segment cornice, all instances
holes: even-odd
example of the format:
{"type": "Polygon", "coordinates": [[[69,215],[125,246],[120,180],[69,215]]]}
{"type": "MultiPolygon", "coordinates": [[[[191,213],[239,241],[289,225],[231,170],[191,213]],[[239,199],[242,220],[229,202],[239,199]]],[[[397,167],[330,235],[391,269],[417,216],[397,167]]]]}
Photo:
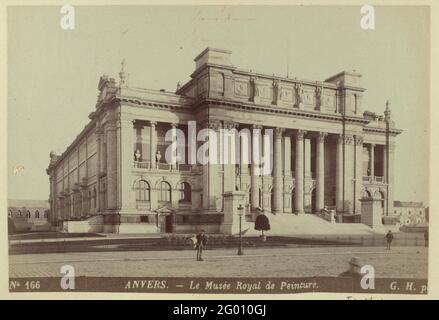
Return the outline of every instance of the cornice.
{"type": "MultiPolygon", "coordinates": [[[[363,131],[368,132],[380,133],[384,133],[384,135],[387,131],[387,129],[385,128],[363,127],[363,131]]],[[[393,135],[397,135],[402,133],[403,131],[403,130],[395,128],[389,128],[389,133],[393,135]]]]}
{"type": "MultiPolygon", "coordinates": [[[[195,106],[195,110],[199,108],[203,105],[207,103],[208,104],[220,105],[228,108],[232,107],[236,110],[253,111],[258,111],[264,113],[272,113],[276,114],[294,116],[298,116],[304,118],[310,118],[324,120],[343,121],[343,116],[324,113],[320,113],[295,109],[295,110],[284,108],[278,106],[274,107],[263,105],[258,104],[241,102],[237,102],[226,100],[221,99],[221,100],[210,98],[201,101],[195,106]]],[[[355,123],[366,125],[371,121],[358,117],[353,117],[345,116],[344,118],[346,122],[355,123]]]]}

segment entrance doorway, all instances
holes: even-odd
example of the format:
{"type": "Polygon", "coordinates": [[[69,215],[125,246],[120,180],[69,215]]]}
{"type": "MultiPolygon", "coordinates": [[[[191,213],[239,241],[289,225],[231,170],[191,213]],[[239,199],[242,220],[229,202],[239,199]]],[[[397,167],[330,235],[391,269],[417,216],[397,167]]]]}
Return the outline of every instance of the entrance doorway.
{"type": "Polygon", "coordinates": [[[173,231],[173,220],[174,216],[171,214],[165,216],[165,232],[168,233],[172,233],[173,231]]]}

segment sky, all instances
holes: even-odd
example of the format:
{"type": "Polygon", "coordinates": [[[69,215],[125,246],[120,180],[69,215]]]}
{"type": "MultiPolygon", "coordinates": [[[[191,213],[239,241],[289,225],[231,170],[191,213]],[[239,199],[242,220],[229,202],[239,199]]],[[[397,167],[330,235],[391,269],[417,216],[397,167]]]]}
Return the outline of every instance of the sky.
{"type": "Polygon", "coordinates": [[[60,26],[61,15],[59,6],[34,6],[30,7],[9,7],[8,14],[8,199],[47,199],[49,195],[49,181],[46,171],[51,149],[61,154],[88,122],[88,114],[94,111],[98,92],[97,85],[101,74],[107,74],[117,79],[121,61],[125,58],[131,86],[174,91],[178,82],[186,83],[195,67],[193,59],[207,46],[232,50],[232,62],[236,67],[272,74],[286,75],[288,68],[290,77],[321,81],[343,70],[355,70],[363,75],[362,83],[366,90],[363,101],[363,109],[383,114],[386,100],[390,101],[393,119],[404,132],[398,136],[395,152],[395,200],[428,202],[429,115],[430,59],[429,8],[419,6],[375,7],[375,30],[363,30],[360,26],[360,6],[289,6],[205,6],[199,7],[149,6],[75,6],[75,30],[63,30],[60,26]]]}

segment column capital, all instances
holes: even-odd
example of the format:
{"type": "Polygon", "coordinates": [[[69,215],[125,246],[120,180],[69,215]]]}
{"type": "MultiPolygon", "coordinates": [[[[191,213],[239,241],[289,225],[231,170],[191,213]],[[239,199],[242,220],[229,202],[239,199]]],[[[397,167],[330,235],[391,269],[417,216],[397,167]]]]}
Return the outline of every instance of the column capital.
{"type": "Polygon", "coordinates": [[[356,135],[355,138],[355,144],[359,145],[362,144],[363,144],[364,140],[363,136],[356,135]]]}
{"type": "Polygon", "coordinates": [[[149,121],[151,127],[155,127],[157,125],[157,121],[149,121]]]}
{"type": "Polygon", "coordinates": [[[262,130],[263,128],[263,126],[262,125],[254,124],[252,126],[253,131],[254,130],[262,130]]]}
{"type": "Polygon", "coordinates": [[[317,141],[320,142],[324,142],[326,137],[329,134],[325,132],[318,132],[317,137],[317,141]]]}
{"type": "Polygon", "coordinates": [[[284,131],[285,133],[285,128],[276,127],[274,131],[275,131],[275,138],[278,139],[282,138],[284,131]]]}
{"type": "Polygon", "coordinates": [[[353,144],[354,138],[352,135],[345,135],[344,138],[344,143],[347,144],[353,144]]]}
{"type": "Polygon", "coordinates": [[[219,130],[222,126],[221,121],[219,120],[207,120],[203,123],[202,127],[206,129],[219,130]]]}
{"type": "Polygon", "coordinates": [[[298,130],[296,135],[296,139],[301,140],[303,140],[305,135],[307,134],[307,131],[303,130],[298,130]]]}
{"type": "Polygon", "coordinates": [[[178,127],[178,123],[172,123],[170,124],[172,128],[177,128],[178,127]]]}
{"type": "Polygon", "coordinates": [[[233,129],[237,128],[239,125],[239,123],[232,121],[223,121],[223,128],[226,129],[230,130],[233,129]]]}

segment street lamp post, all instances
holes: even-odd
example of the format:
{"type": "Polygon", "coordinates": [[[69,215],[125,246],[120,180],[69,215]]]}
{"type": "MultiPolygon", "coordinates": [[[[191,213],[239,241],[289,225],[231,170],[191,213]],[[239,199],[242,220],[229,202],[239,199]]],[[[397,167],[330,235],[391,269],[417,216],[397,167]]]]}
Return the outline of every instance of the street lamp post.
{"type": "Polygon", "coordinates": [[[244,207],[240,204],[238,208],[239,224],[239,240],[238,255],[243,255],[242,244],[242,219],[244,207]]]}

